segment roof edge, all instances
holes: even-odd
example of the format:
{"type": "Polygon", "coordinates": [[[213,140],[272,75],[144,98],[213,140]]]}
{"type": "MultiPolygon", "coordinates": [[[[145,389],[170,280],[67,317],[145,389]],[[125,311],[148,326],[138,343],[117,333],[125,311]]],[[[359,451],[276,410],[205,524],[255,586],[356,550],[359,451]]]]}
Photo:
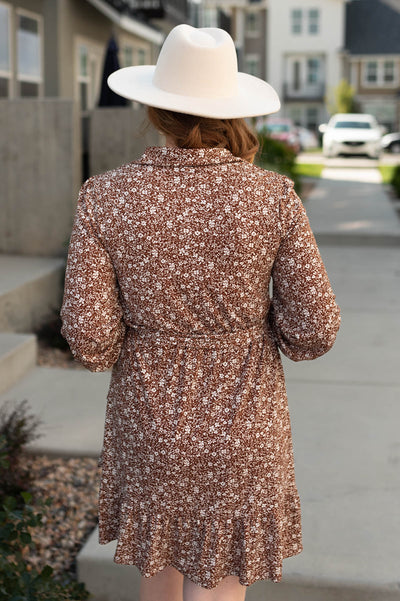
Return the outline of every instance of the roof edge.
{"type": "Polygon", "coordinates": [[[162,32],[157,31],[147,25],[136,20],[131,17],[123,16],[116,10],[111,7],[102,0],[87,0],[90,4],[96,8],[104,15],[127,32],[134,34],[152,43],[159,45],[163,43],[165,36],[162,32]]]}

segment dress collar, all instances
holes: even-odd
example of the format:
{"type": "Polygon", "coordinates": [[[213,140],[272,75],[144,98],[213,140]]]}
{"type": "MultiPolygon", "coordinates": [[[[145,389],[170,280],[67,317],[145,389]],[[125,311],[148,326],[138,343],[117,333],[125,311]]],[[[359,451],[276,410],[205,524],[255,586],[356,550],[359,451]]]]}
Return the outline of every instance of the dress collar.
{"type": "Polygon", "coordinates": [[[141,158],[137,162],[143,165],[151,165],[164,167],[187,166],[196,166],[231,163],[244,160],[233,155],[228,149],[215,147],[211,148],[193,149],[186,149],[178,147],[156,147],[152,146],[147,148],[141,158]]]}

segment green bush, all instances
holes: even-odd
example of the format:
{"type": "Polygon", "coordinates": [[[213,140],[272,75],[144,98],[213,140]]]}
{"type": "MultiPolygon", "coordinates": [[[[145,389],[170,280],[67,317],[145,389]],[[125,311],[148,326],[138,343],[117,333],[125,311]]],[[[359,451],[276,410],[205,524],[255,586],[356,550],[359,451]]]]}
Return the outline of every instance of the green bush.
{"type": "Polygon", "coordinates": [[[24,555],[27,549],[35,546],[31,534],[32,529],[41,526],[43,515],[40,510],[50,505],[53,499],[35,500],[35,507],[31,506],[32,494],[26,489],[31,482],[32,476],[25,473],[20,464],[20,457],[24,444],[38,437],[36,430],[41,421],[27,413],[28,408],[26,399],[9,412],[7,402],[0,408],[0,601],[79,601],[88,599],[90,595],[83,584],[71,579],[68,575],[54,575],[52,566],[46,565],[40,572],[27,562],[24,555]]]}
{"type": "Polygon", "coordinates": [[[296,171],[296,155],[295,151],[283,142],[272,138],[264,134],[258,134],[260,146],[259,152],[257,154],[255,163],[259,166],[265,169],[274,171],[287,176],[294,181],[297,194],[301,194],[301,180],[296,171]]]}
{"type": "Polygon", "coordinates": [[[397,196],[400,197],[400,165],[397,165],[394,170],[393,173],[391,180],[391,184],[393,187],[397,196]]]}
{"type": "Polygon", "coordinates": [[[51,347],[60,349],[64,351],[69,350],[69,346],[68,343],[61,333],[62,321],[60,315],[60,311],[57,309],[53,309],[52,314],[47,321],[34,331],[40,341],[44,342],[51,347]]]}
{"type": "Polygon", "coordinates": [[[27,489],[31,480],[31,476],[20,464],[20,458],[23,446],[42,435],[35,432],[42,422],[33,415],[28,413],[28,404],[27,400],[23,400],[10,410],[10,402],[4,403],[0,409],[0,456],[4,459],[0,463],[0,498],[9,495],[13,495],[19,498],[19,492],[27,489]]]}
{"type": "MultiPolygon", "coordinates": [[[[66,576],[57,579],[53,574],[53,568],[47,564],[40,572],[25,562],[24,555],[24,549],[34,546],[31,535],[31,529],[40,526],[42,522],[42,513],[36,513],[34,508],[29,504],[32,498],[30,493],[22,491],[21,496],[24,503],[22,508],[15,497],[8,496],[3,499],[0,514],[0,599],[11,601],[75,601],[88,599],[90,594],[85,588],[83,583],[79,583],[66,576]]],[[[48,499],[40,505],[44,506],[51,504],[51,499],[48,499]]]]}

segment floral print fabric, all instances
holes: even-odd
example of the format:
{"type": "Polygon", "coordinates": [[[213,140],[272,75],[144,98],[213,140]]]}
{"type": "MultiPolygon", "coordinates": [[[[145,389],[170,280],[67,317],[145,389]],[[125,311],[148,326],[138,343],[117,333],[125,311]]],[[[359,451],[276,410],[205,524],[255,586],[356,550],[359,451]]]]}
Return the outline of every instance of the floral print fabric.
{"type": "Polygon", "coordinates": [[[248,586],[260,579],[282,580],[282,559],[302,551],[300,502],[295,482],[290,422],[280,350],[294,361],[313,359],[327,352],[334,344],[341,316],[303,206],[288,178],[259,168],[220,148],[192,149],[149,147],[141,159],[88,179],[81,188],[69,248],[62,310],[63,332],[75,356],[92,372],[111,369],[101,461],[102,476],[99,494],[99,541],[102,545],[118,538],[114,562],[136,565],[146,578],[171,564],[201,587],[213,588],[227,575],[238,575],[241,584],[248,586]]]}

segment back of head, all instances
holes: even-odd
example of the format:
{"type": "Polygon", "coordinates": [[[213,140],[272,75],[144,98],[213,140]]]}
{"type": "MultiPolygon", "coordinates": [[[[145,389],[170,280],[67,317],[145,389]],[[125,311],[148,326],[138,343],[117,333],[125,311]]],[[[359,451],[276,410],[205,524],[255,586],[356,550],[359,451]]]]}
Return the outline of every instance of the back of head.
{"type": "Polygon", "coordinates": [[[227,119],[220,119],[197,116],[149,106],[148,111],[149,120],[156,129],[173,140],[176,146],[183,148],[202,148],[213,147],[226,148],[234,155],[252,163],[259,147],[259,143],[256,135],[249,127],[243,118],[227,119]]]}

